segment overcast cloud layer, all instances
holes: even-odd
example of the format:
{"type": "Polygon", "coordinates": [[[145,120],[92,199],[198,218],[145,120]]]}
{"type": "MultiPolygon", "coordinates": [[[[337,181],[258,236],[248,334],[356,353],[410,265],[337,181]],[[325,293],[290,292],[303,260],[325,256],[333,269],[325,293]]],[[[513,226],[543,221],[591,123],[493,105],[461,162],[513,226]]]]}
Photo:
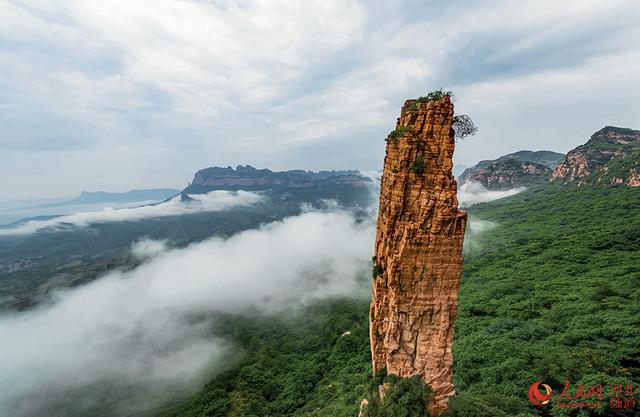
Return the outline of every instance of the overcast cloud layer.
{"type": "Polygon", "coordinates": [[[565,151],[581,143],[606,124],[639,128],[640,100],[640,10],[634,0],[412,1],[397,2],[377,1],[178,0],[98,1],[73,0],[9,0],[0,3],[0,147],[2,154],[0,193],[14,199],[71,195],[85,189],[119,191],[137,187],[182,187],[197,169],[208,166],[250,163],[260,167],[322,169],[339,168],[380,169],[386,133],[392,128],[403,100],[443,86],[456,91],[458,111],[471,115],[481,129],[478,135],[460,143],[456,162],[465,165],[525,148],[565,151]]]}

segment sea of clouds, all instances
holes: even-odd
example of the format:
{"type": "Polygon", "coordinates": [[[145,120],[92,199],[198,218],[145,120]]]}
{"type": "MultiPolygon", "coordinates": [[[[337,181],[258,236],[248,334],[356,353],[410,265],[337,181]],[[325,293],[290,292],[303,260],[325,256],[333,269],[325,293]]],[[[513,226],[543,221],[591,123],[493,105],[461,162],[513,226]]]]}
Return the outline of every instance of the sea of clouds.
{"type": "MultiPolygon", "coordinates": [[[[308,212],[252,230],[240,233],[226,240],[214,238],[179,249],[169,249],[165,242],[147,241],[137,242],[132,249],[135,255],[147,261],[130,272],[114,271],[83,287],[58,293],[54,302],[31,311],[1,316],[0,321],[0,410],[0,415],[39,416],[63,407],[65,400],[81,392],[84,387],[143,386],[172,387],[195,381],[225,349],[225,343],[208,332],[207,320],[200,319],[213,312],[240,312],[246,309],[272,311],[308,302],[314,299],[358,292],[357,280],[369,266],[374,234],[374,223],[358,221],[345,210],[308,212]]],[[[132,394],[109,392],[111,403],[122,401],[123,412],[131,411],[123,401],[132,394]]]]}
{"type": "MultiPolygon", "coordinates": [[[[110,403],[118,416],[155,406],[197,383],[230,347],[210,332],[212,313],[254,311],[272,312],[307,303],[312,300],[343,295],[362,294],[361,277],[368,273],[375,234],[375,210],[364,220],[330,203],[322,210],[307,207],[301,214],[223,239],[213,238],[181,248],[172,248],[169,241],[142,240],[132,244],[131,253],[143,263],[129,272],[115,271],[79,288],[58,292],[51,302],[29,311],[1,315],[0,320],[0,414],[25,417],[46,415],[51,412],[93,410],[102,403],[110,403]]],[[[94,222],[135,220],[152,217],[221,210],[259,202],[263,198],[256,193],[240,192],[211,192],[185,204],[176,199],[153,206],[85,213],[23,225],[23,233],[34,233],[46,227],[83,227],[94,222]]],[[[459,195],[461,204],[466,206],[515,194],[520,191],[494,192],[475,185],[461,185],[459,195]]],[[[497,225],[471,218],[469,226],[470,237],[497,225]]]]}
{"type": "Polygon", "coordinates": [[[207,193],[190,196],[192,200],[187,202],[182,202],[179,195],[162,203],[115,209],[108,207],[95,211],[80,212],[59,216],[44,220],[30,220],[5,228],[0,228],[0,236],[15,235],[25,235],[35,233],[42,230],[61,230],[87,226],[98,223],[133,221],[145,219],[225,210],[238,206],[252,205],[262,201],[263,197],[257,193],[242,191],[223,191],[219,190],[207,193]]]}

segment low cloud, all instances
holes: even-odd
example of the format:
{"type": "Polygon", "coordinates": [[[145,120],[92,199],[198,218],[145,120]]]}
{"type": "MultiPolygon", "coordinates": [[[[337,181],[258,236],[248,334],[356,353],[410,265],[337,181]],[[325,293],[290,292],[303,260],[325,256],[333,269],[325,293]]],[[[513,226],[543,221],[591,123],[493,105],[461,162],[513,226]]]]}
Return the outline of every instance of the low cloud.
{"type": "Polygon", "coordinates": [[[131,247],[131,252],[134,257],[141,260],[152,258],[157,256],[165,252],[168,248],[168,244],[166,240],[157,240],[145,239],[140,241],[134,242],[131,247]]]}
{"type": "Polygon", "coordinates": [[[464,253],[468,254],[471,250],[479,248],[481,246],[479,242],[480,235],[499,226],[497,223],[481,219],[477,217],[473,216],[469,216],[467,222],[467,229],[465,233],[464,242],[464,253]]]}
{"type": "MultiPolygon", "coordinates": [[[[489,202],[515,195],[526,190],[526,187],[519,187],[508,190],[490,190],[478,183],[469,181],[460,184],[458,188],[458,200],[461,208],[467,208],[475,204],[489,202]]],[[[499,226],[497,223],[481,219],[474,216],[469,216],[464,241],[464,251],[466,253],[480,246],[478,240],[481,234],[494,228],[499,226]]]]}
{"type": "Polygon", "coordinates": [[[22,235],[31,234],[44,229],[60,230],[77,227],[85,227],[91,224],[112,222],[133,221],[152,218],[190,214],[203,212],[222,211],[234,207],[256,204],[262,201],[263,197],[257,193],[242,191],[213,191],[207,194],[191,195],[192,201],[182,202],[179,196],[160,204],[118,209],[107,208],[97,211],[80,212],[56,217],[45,220],[31,220],[9,228],[0,229],[0,236],[7,235],[22,235]]]}
{"type": "Polygon", "coordinates": [[[469,207],[475,204],[493,201],[514,195],[515,195],[526,190],[526,187],[518,187],[508,190],[489,190],[480,184],[473,182],[466,182],[459,185],[458,190],[458,199],[460,207],[469,207]]]}
{"type": "Polygon", "coordinates": [[[496,223],[476,218],[472,216],[469,222],[469,231],[472,235],[481,233],[493,229],[498,225],[496,223]]]}
{"type": "Polygon", "coordinates": [[[125,414],[154,406],[169,399],[168,395],[198,380],[226,348],[225,343],[210,333],[211,312],[241,312],[249,308],[267,312],[305,303],[313,299],[362,292],[358,280],[368,268],[375,228],[371,221],[358,221],[346,211],[308,212],[224,239],[214,238],[179,249],[164,249],[165,243],[147,241],[134,245],[133,252],[141,256],[155,256],[129,272],[116,271],[80,288],[59,293],[52,304],[27,312],[0,316],[0,414],[25,417],[57,414],[72,415],[86,414],[101,408],[106,403],[115,405],[114,413],[125,414]],[[144,401],[131,400],[134,395],[144,396],[144,401]]]}

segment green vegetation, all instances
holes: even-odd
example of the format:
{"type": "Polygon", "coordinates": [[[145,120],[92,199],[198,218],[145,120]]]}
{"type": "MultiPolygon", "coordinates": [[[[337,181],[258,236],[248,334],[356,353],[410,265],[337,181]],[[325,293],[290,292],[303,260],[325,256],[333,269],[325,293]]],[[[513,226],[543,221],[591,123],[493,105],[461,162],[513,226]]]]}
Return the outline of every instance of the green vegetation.
{"type": "Polygon", "coordinates": [[[453,97],[453,92],[442,89],[438,89],[429,93],[425,96],[422,96],[417,99],[417,103],[426,103],[430,101],[437,100],[439,100],[445,97],[445,96],[449,97],[453,97]]]}
{"type": "Polygon", "coordinates": [[[499,158],[492,160],[484,160],[479,162],[474,168],[486,168],[495,163],[511,159],[515,159],[524,162],[531,162],[543,165],[553,170],[563,158],[564,154],[548,151],[524,151],[520,151],[505,155],[499,158]]]}
{"type": "Polygon", "coordinates": [[[423,174],[424,170],[424,157],[420,155],[419,154],[413,162],[412,166],[412,170],[416,175],[420,175],[423,174]]]}
{"type": "Polygon", "coordinates": [[[388,134],[387,139],[388,140],[394,141],[401,137],[406,133],[412,131],[413,127],[414,126],[408,125],[410,126],[400,126],[395,129],[388,134]]]}
{"type": "Polygon", "coordinates": [[[599,172],[595,174],[594,180],[598,181],[602,181],[605,183],[610,183],[615,179],[622,179],[627,180],[632,172],[640,173],[640,150],[633,151],[630,151],[629,154],[614,157],[607,165],[607,172],[599,172]]]}
{"type": "Polygon", "coordinates": [[[418,110],[417,102],[416,104],[415,102],[410,105],[402,109],[402,114],[418,110]]]}
{"type": "MultiPolygon", "coordinates": [[[[473,221],[484,220],[496,223],[496,228],[478,236],[470,235],[473,245],[467,245],[464,264],[454,351],[454,375],[456,387],[464,393],[481,399],[493,395],[523,398],[529,384],[540,379],[560,393],[566,380],[571,380],[573,386],[603,384],[607,402],[610,384],[638,384],[640,380],[640,338],[636,335],[640,324],[640,218],[640,193],[628,187],[604,187],[547,187],[488,204],[476,205],[469,210],[473,221]]],[[[605,402],[600,413],[558,408],[552,402],[543,409],[554,416],[603,415],[635,415],[637,410],[611,410],[605,402]]]]}
{"type": "MultiPolygon", "coordinates": [[[[462,139],[468,136],[474,135],[478,129],[469,116],[465,115],[457,115],[453,117],[453,122],[452,126],[455,132],[456,139],[462,139]]],[[[441,89],[430,92],[425,96],[419,97],[414,103],[402,109],[402,114],[417,110],[419,103],[426,103],[439,100],[445,97],[453,98],[453,92],[442,89],[441,89]]],[[[393,140],[398,136],[392,137],[390,133],[389,138],[393,140]]]]}
{"type": "Polygon", "coordinates": [[[452,398],[449,404],[450,408],[449,415],[457,417],[532,417],[536,415],[531,409],[527,401],[522,401],[522,395],[516,396],[507,396],[499,394],[486,393],[480,396],[462,392],[452,398]]]}
{"type": "Polygon", "coordinates": [[[616,184],[626,182],[640,172],[640,131],[629,129],[607,126],[592,135],[588,142],[576,148],[571,153],[587,160],[586,169],[587,175],[580,175],[570,182],[579,182],[583,184],[616,184]]]}
{"type": "MultiPolygon", "coordinates": [[[[471,207],[471,222],[490,221],[496,224],[492,229],[467,236],[454,350],[454,376],[458,395],[451,400],[451,415],[460,417],[595,416],[635,416],[638,409],[609,409],[609,384],[640,384],[640,340],[637,336],[640,315],[640,193],[630,187],[549,187],[529,191],[506,199],[471,207]],[[558,408],[553,401],[541,409],[530,405],[526,395],[530,383],[541,379],[559,393],[569,378],[573,386],[603,384],[605,396],[601,410],[558,408]]],[[[221,373],[211,379],[198,394],[160,415],[164,417],[219,416],[357,416],[360,401],[366,397],[373,406],[368,415],[420,416],[413,407],[424,399],[425,389],[413,380],[395,380],[386,404],[379,405],[371,394],[371,386],[382,380],[371,376],[368,330],[368,299],[343,299],[318,302],[296,313],[272,316],[224,316],[213,330],[243,352],[221,373]]]]}
{"type": "Polygon", "coordinates": [[[403,115],[410,112],[418,110],[418,103],[427,103],[431,101],[443,99],[445,96],[449,97],[453,97],[453,93],[450,91],[448,91],[441,89],[430,92],[426,96],[422,96],[417,99],[411,104],[403,108],[401,112],[403,115]]]}
{"type": "Polygon", "coordinates": [[[364,417],[429,417],[426,407],[431,396],[432,392],[428,385],[418,376],[407,378],[400,378],[394,375],[387,375],[385,371],[382,375],[376,375],[372,380],[368,398],[370,398],[369,403],[365,410],[364,417]],[[383,402],[379,399],[378,389],[382,383],[385,387],[385,397],[383,402]]]}
{"type": "Polygon", "coordinates": [[[211,379],[197,395],[187,401],[161,413],[162,417],[229,416],[275,416],[353,417],[357,415],[360,401],[367,396],[371,378],[371,366],[368,339],[368,303],[365,299],[359,300],[340,299],[314,303],[302,312],[291,311],[267,317],[263,315],[225,316],[219,318],[214,332],[242,349],[243,354],[228,369],[211,379]]]}

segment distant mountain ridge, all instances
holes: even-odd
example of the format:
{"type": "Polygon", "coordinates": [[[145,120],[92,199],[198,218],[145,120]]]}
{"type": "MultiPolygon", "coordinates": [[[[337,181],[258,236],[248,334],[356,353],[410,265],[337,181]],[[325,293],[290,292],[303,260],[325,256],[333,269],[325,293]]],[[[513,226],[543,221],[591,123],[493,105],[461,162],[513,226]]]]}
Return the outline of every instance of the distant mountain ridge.
{"type": "Polygon", "coordinates": [[[249,165],[240,165],[235,168],[229,167],[211,167],[200,170],[195,174],[192,182],[183,190],[182,195],[204,193],[216,190],[241,190],[254,191],[277,190],[307,190],[338,186],[361,187],[367,187],[372,182],[369,178],[364,176],[356,170],[322,171],[317,172],[301,170],[273,171],[266,169],[257,169],[249,165]]]}
{"type": "Polygon", "coordinates": [[[500,160],[511,159],[517,159],[526,162],[531,162],[544,165],[550,168],[554,169],[564,156],[564,154],[552,151],[543,150],[539,151],[522,150],[502,156],[494,160],[484,160],[479,162],[476,166],[483,167],[500,160]]]}
{"type": "Polygon", "coordinates": [[[552,173],[551,180],[563,184],[575,184],[581,186],[591,184],[608,184],[617,185],[640,186],[640,131],[626,128],[607,126],[594,133],[586,143],[570,151],[552,173]]]}
{"type": "Polygon", "coordinates": [[[509,154],[493,160],[484,160],[472,167],[465,170],[458,178],[461,183],[468,182],[477,182],[490,189],[503,189],[544,183],[549,180],[553,169],[564,156],[563,154],[551,151],[534,151],[524,150],[509,154]]]}
{"type": "Polygon", "coordinates": [[[181,191],[175,189],[163,188],[157,189],[136,189],[125,192],[113,192],[95,191],[97,192],[82,191],[77,198],[60,202],[42,205],[37,207],[57,207],[69,205],[84,204],[115,203],[141,202],[146,201],[161,201],[176,195],[181,191]]]}

